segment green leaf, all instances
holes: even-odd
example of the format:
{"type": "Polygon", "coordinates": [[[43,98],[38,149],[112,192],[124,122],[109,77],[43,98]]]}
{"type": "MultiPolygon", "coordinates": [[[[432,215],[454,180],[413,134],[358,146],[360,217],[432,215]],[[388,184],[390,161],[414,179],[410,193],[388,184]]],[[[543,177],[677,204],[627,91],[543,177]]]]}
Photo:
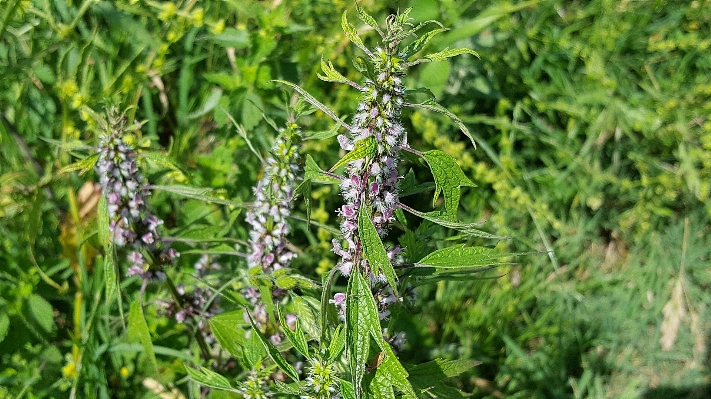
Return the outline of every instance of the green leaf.
{"type": "Polygon", "coordinates": [[[356,394],[352,384],[350,381],[339,379],[339,384],[341,393],[343,397],[343,399],[354,399],[356,398],[356,394]]]}
{"type": "Polygon", "coordinates": [[[243,347],[243,359],[246,364],[246,369],[258,369],[266,353],[265,349],[261,343],[260,337],[256,334],[251,334],[245,339],[245,343],[243,347]]]}
{"type": "Polygon", "coordinates": [[[329,175],[324,171],[320,168],[311,156],[307,154],[306,157],[304,169],[304,180],[314,181],[318,183],[329,184],[339,184],[340,180],[329,175]]]}
{"type": "Polygon", "coordinates": [[[245,207],[244,203],[236,201],[232,201],[223,199],[208,195],[212,190],[208,188],[202,188],[180,185],[171,185],[167,186],[159,185],[151,185],[150,188],[154,190],[158,190],[163,191],[206,202],[237,207],[245,207]]]}
{"type": "Polygon", "coordinates": [[[209,319],[210,328],[221,347],[235,357],[241,357],[243,353],[242,347],[245,343],[244,330],[238,327],[245,323],[243,315],[243,311],[239,310],[229,312],[220,314],[209,319]]]}
{"type": "Polygon", "coordinates": [[[183,365],[188,375],[194,380],[200,384],[211,388],[239,392],[239,390],[233,388],[227,379],[221,375],[209,369],[202,367],[198,370],[188,366],[183,365]]]}
{"type": "Polygon", "coordinates": [[[146,323],[140,301],[140,299],[135,299],[131,304],[128,319],[128,340],[134,342],[139,341],[143,347],[145,353],[148,357],[150,362],[153,367],[153,374],[158,375],[158,366],[153,347],[153,345],[147,323],[146,323]]]}
{"type": "Polygon", "coordinates": [[[328,172],[332,172],[339,167],[345,165],[349,162],[360,159],[374,156],[377,148],[377,141],[374,136],[369,136],[356,142],[353,150],[348,153],[335,164],[328,172]]]}
{"type": "Polygon", "coordinates": [[[274,380],[275,387],[277,391],[284,394],[296,396],[301,397],[307,396],[307,393],[297,387],[290,384],[286,384],[278,380],[274,380]]]}
{"type": "Polygon", "coordinates": [[[115,296],[120,294],[118,290],[118,285],[116,269],[116,265],[114,261],[113,250],[112,246],[109,246],[109,249],[106,255],[103,259],[104,282],[105,286],[106,298],[107,303],[111,302],[115,296]]]}
{"type": "Polygon", "coordinates": [[[476,149],[476,144],[472,135],[469,131],[465,124],[455,114],[443,107],[437,103],[433,99],[429,99],[424,102],[419,104],[410,104],[410,106],[417,107],[440,113],[444,114],[453,120],[457,124],[460,129],[470,140],[476,149]]]}
{"type": "Polygon", "coordinates": [[[338,131],[339,127],[338,125],[334,125],[334,127],[329,130],[325,131],[311,132],[305,132],[305,136],[304,140],[321,140],[330,138],[338,135],[338,131]]]}
{"type": "Polygon", "coordinates": [[[196,119],[203,116],[214,109],[218,105],[223,93],[222,89],[217,87],[213,87],[209,96],[205,100],[201,108],[194,112],[187,115],[188,120],[196,119]]]}
{"type": "Polygon", "coordinates": [[[351,131],[352,127],[342,120],[329,108],[320,102],[306,91],[297,85],[287,81],[279,80],[272,80],[278,83],[284,84],[292,88],[300,94],[309,103],[320,110],[325,114],[344,127],[349,131],[351,131]]]}
{"type": "Polygon", "coordinates": [[[321,61],[321,67],[324,73],[324,74],[317,73],[318,78],[324,81],[329,82],[343,83],[350,84],[354,83],[341,74],[336,70],[331,62],[326,63],[322,56],[321,61]]]}
{"type": "Polygon", "coordinates": [[[36,294],[31,294],[28,299],[27,304],[29,312],[33,319],[45,333],[51,333],[55,328],[54,317],[53,312],[53,308],[51,304],[41,296],[36,294]]]}
{"type": "Polygon", "coordinates": [[[407,60],[409,58],[423,49],[430,40],[435,36],[449,29],[441,28],[439,29],[435,29],[424,34],[419,37],[419,38],[408,45],[405,48],[402,52],[405,54],[403,58],[407,60]]]}
{"type": "Polygon", "coordinates": [[[358,230],[362,243],[365,258],[368,260],[372,273],[377,276],[382,271],[396,296],[398,296],[396,275],[381,239],[374,225],[366,211],[365,207],[361,207],[359,212],[358,221],[358,230]]]}
{"type": "Polygon", "coordinates": [[[415,389],[422,392],[427,391],[428,395],[435,398],[464,398],[468,397],[456,388],[445,385],[444,380],[458,375],[464,372],[469,371],[481,363],[469,360],[452,360],[436,359],[432,361],[414,366],[408,369],[409,375],[409,379],[415,389]]]}
{"type": "Polygon", "coordinates": [[[214,35],[210,38],[213,42],[224,47],[231,47],[237,49],[241,49],[250,47],[250,41],[249,36],[247,30],[243,29],[239,30],[235,28],[226,28],[224,31],[218,34],[214,35]]]}
{"type": "Polygon", "coordinates": [[[358,18],[365,23],[371,27],[382,36],[384,35],[379,26],[377,22],[373,17],[366,13],[364,9],[355,1],[355,7],[358,14],[358,18]]]}
{"type": "Polygon", "coordinates": [[[308,345],[306,337],[300,325],[299,319],[297,316],[295,323],[295,329],[292,331],[282,316],[280,312],[278,312],[279,321],[285,334],[296,350],[307,358],[309,357],[308,345]]]}
{"type": "Polygon", "coordinates": [[[502,257],[502,254],[493,251],[492,249],[483,247],[466,247],[464,243],[437,250],[431,253],[414,264],[417,266],[430,267],[447,269],[454,268],[467,268],[485,266],[501,263],[496,261],[502,257]]]}
{"type": "Polygon", "coordinates": [[[453,229],[469,236],[486,238],[491,239],[505,239],[508,237],[499,236],[479,230],[480,223],[462,223],[445,219],[440,217],[441,212],[434,212],[424,213],[405,206],[401,204],[401,208],[421,218],[445,227],[453,229]]]}
{"type": "MultiPolygon", "coordinates": [[[[370,308],[368,299],[374,301],[367,283],[363,278],[358,270],[354,270],[348,282],[346,297],[346,344],[353,385],[355,389],[355,398],[360,399],[363,394],[361,385],[366,371],[365,367],[369,352],[371,329],[372,320],[369,320],[373,315],[369,313],[370,308]]],[[[374,314],[377,320],[377,307],[374,314]]]]}
{"type": "Polygon", "coordinates": [[[10,321],[9,316],[5,313],[0,313],[0,343],[4,340],[9,330],[10,321]]]}
{"type": "Polygon", "coordinates": [[[452,221],[456,220],[456,215],[460,197],[460,186],[476,187],[477,186],[466,177],[454,158],[439,150],[432,150],[424,153],[423,154],[432,171],[435,182],[435,188],[433,205],[437,200],[441,191],[445,199],[445,203],[446,217],[452,221]]]}
{"type": "Polygon", "coordinates": [[[319,287],[319,284],[303,276],[299,275],[281,275],[276,278],[275,281],[276,286],[280,288],[289,290],[298,287],[298,288],[315,289],[319,287]]]}
{"type": "Polygon", "coordinates": [[[340,357],[345,348],[346,340],[346,335],[344,330],[341,324],[339,324],[336,329],[332,336],[331,341],[328,348],[328,362],[333,362],[337,361],[340,357]]]}
{"type": "Polygon", "coordinates": [[[358,35],[356,30],[354,26],[349,23],[347,19],[347,11],[344,11],[342,18],[342,28],[348,39],[367,54],[370,56],[372,54],[368,48],[364,45],[362,41],[358,35]]]}
{"type": "Polygon", "coordinates": [[[478,53],[473,50],[465,48],[456,48],[454,49],[446,49],[442,51],[424,56],[424,58],[430,61],[440,61],[445,60],[452,57],[463,54],[470,54],[480,58],[478,53]]]}
{"type": "Polygon", "coordinates": [[[321,318],[319,309],[320,307],[320,302],[312,298],[296,295],[291,295],[294,313],[298,315],[302,326],[306,333],[312,337],[316,337],[320,336],[320,326],[321,318]]]}
{"type": "Polygon", "coordinates": [[[271,358],[283,372],[295,381],[299,381],[298,374],[295,368],[284,358],[280,352],[271,342],[271,341],[264,336],[250,315],[249,314],[249,319],[252,326],[251,334],[257,334],[264,347],[271,358]]]}
{"type": "Polygon", "coordinates": [[[92,170],[98,160],[99,154],[94,154],[84,159],[63,167],[56,174],[62,174],[78,170],[80,170],[79,175],[82,175],[90,170],[92,170]]]}

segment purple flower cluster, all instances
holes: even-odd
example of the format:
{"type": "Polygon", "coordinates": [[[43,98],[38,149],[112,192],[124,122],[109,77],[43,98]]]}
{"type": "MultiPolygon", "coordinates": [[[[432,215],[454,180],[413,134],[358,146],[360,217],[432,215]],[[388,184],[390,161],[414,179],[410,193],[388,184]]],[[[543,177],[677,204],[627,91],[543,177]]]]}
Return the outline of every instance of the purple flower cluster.
{"type": "Polygon", "coordinates": [[[297,163],[299,159],[298,146],[301,136],[298,127],[295,123],[289,123],[286,129],[282,130],[272,149],[269,157],[266,162],[263,176],[254,189],[256,200],[246,215],[246,220],[252,227],[250,234],[251,253],[248,259],[249,268],[261,267],[263,271],[268,272],[287,267],[296,254],[288,249],[286,238],[290,231],[287,220],[292,208],[291,203],[294,193],[294,185],[296,174],[300,169],[297,163]]]}
{"type": "MultiPolygon", "coordinates": [[[[219,298],[213,298],[212,294],[212,290],[198,287],[191,292],[186,292],[185,288],[183,284],[178,284],[176,287],[177,298],[172,301],[161,301],[162,313],[169,317],[173,317],[178,323],[185,324],[193,324],[196,329],[201,331],[207,343],[214,343],[214,336],[211,332],[207,320],[221,311],[220,307],[216,301],[219,298]]],[[[200,279],[204,277],[211,271],[220,269],[220,265],[216,262],[212,262],[208,255],[203,254],[194,265],[196,279],[200,279]]]]}
{"type": "MultiPolygon", "coordinates": [[[[371,137],[376,139],[376,152],[373,157],[351,161],[346,168],[346,177],[342,180],[340,187],[345,203],[337,212],[341,218],[341,230],[346,247],[337,239],[333,240],[334,252],[341,257],[338,267],[343,275],[350,275],[356,262],[361,262],[361,267],[366,271],[367,263],[359,254],[358,216],[361,208],[366,207],[379,234],[383,236],[387,233],[389,226],[394,220],[394,213],[399,199],[398,194],[399,175],[397,169],[399,149],[407,145],[407,135],[400,118],[404,100],[405,89],[402,80],[405,73],[403,62],[396,53],[393,46],[387,46],[387,49],[377,48],[369,55],[378,73],[375,80],[366,79],[365,83],[349,137],[340,134],[338,141],[344,150],[352,150],[358,141],[371,137]]],[[[398,246],[389,249],[390,260],[395,264],[401,261],[400,250],[398,246]]]]}
{"type": "Polygon", "coordinates": [[[146,186],[145,179],[137,167],[135,150],[121,138],[126,128],[125,116],[112,109],[107,112],[108,125],[101,121],[99,123],[105,133],[99,137],[98,157],[96,168],[106,200],[110,222],[109,228],[112,241],[117,247],[129,247],[133,251],[127,256],[131,265],[128,270],[128,276],[137,275],[143,278],[156,278],[163,279],[165,275],[161,266],[172,262],[179,254],[163,244],[157,228],[164,222],[147,211],[146,204],[150,193],[146,186]],[[146,252],[153,258],[150,263],[145,257],[146,252]]]}

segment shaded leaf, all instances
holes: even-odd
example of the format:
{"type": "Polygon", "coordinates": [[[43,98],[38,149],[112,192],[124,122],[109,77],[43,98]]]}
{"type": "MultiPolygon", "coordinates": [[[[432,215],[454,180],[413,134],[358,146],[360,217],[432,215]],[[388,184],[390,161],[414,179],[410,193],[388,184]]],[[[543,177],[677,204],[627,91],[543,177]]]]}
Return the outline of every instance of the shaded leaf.
{"type": "Polygon", "coordinates": [[[84,159],[63,167],[56,174],[62,174],[78,170],[80,170],[79,175],[82,175],[87,172],[93,169],[96,164],[98,160],[99,154],[94,154],[84,159]]]}
{"type": "Polygon", "coordinates": [[[194,380],[200,384],[211,388],[239,392],[239,390],[233,388],[227,379],[221,375],[209,369],[202,367],[199,370],[183,365],[188,375],[194,380]]]}
{"type": "Polygon", "coordinates": [[[396,276],[386,250],[378,233],[365,208],[361,207],[359,212],[358,221],[358,231],[362,241],[364,256],[368,260],[372,273],[377,276],[381,272],[385,275],[387,280],[394,292],[398,297],[396,276]]]}
{"type": "Polygon", "coordinates": [[[270,340],[265,337],[249,314],[248,314],[250,322],[252,326],[251,334],[256,334],[272,360],[276,363],[279,368],[287,375],[295,381],[299,380],[297,371],[282,355],[278,349],[272,344],[270,340]]]}
{"type": "Polygon", "coordinates": [[[167,186],[161,185],[152,185],[148,187],[154,190],[164,191],[205,202],[237,207],[243,207],[246,205],[242,202],[226,200],[209,195],[207,195],[213,191],[208,188],[202,188],[180,185],[171,185],[167,186]]]}
{"type": "Polygon", "coordinates": [[[147,355],[153,368],[152,372],[158,375],[158,366],[152,342],[141,304],[139,298],[131,302],[128,319],[128,340],[134,342],[138,340],[143,347],[146,355],[147,355]]]}

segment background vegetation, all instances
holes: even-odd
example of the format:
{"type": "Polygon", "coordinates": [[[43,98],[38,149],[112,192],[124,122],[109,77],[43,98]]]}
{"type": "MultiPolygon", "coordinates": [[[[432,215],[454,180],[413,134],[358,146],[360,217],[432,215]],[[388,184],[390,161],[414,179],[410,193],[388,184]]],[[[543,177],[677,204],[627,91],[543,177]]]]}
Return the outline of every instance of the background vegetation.
{"type": "MultiPolygon", "coordinates": [[[[486,220],[486,230],[512,238],[499,244],[502,251],[540,253],[518,258],[518,265],[499,269],[500,278],[437,284],[419,290],[416,310],[397,327],[409,334],[402,361],[413,364],[439,356],[483,362],[455,382],[476,398],[702,398],[711,395],[709,376],[711,211],[711,37],[711,1],[501,1],[405,0],[359,2],[381,21],[389,12],[412,5],[417,20],[437,19],[452,30],[433,40],[432,48],[469,47],[482,57],[463,56],[417,68],[407,87],[429,86],[440,103],[461,117],[479,140],[475,151],[450,119],[422,111],[409,113],[410,141],[422,149],[437,147],[454,156],[478,188],[463,191],[460,220],[486,220]]],[[[351,115],[357,100],[353,90],[317,80],[321,55],[354,81],[360,79],[347,62],[354,50],[342,33],[339,20],[349,1],[79,1],[5,0],[0,11],[0,398],[99,397],[179,397],[174,388],[187,397],[199,397],[199,389],[186,378],[182,364],[190,344],[183,325],[156,313],[160,290],[147,288],[148,326],[156,347],[159,383],[140,346],[126,336],[123,319],[141,287],[132,279],[122,281],[123,305],[103,296],[104,260],[97,237],[95,172],[67,166],[92,154],[98,129],[87,108],[98,110],[118,103],[145,124],[132,141],[144,156],[149,181],[209,187],[221,198],[249,201],[261,167],[248,142],[264,153],[276,135],[261,113],[283,122],[290,93],[270,80],[281,79],[300,84],[342,115],[351,115]]],[[[248,231],[239,210],[154,192],[151,203],[172,236],[220,238],[231,244],[245,241],[248,231]]],[[[317,277],[334,264],[329,231],[296,224],[294,244],[303,251],[294,266],[317,277]]],[[[228,279],[245,271],[245,261],[218,246],[196,247],[183,244],[177,280],[199,286],[190,274],[201,253],[212,253],[221,267],[216,278],[228,279]]],[[[313,191],[312,219],[334,226],[339,193],[327,185],[313,191]]],[[[324,166],[339,159],[337,140],[306,142],[304,150],[324,166]]],[[[318,112],[300,121],[308,131],[323,131],[333,126],[318,112]]]]}

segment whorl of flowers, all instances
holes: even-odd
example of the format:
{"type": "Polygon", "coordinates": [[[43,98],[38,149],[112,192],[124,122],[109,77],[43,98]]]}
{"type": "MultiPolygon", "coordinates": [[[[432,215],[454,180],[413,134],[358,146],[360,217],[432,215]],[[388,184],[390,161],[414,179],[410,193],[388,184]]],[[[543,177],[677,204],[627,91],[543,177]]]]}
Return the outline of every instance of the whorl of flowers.
{"type": "Polygon", "coordinates": [[[306,379],[304,388],[310,394],[301,396],[302,399],[330,399],[341,398],[341,394],[339,393],[338,374],[334,363],[330,362],[325,362],[317,358],[311,358],[309,361],[311,365],[308,369],[308,374],[306,379]]]}
{"type": "MultiPolygon", "coordinates": [[[[344,275],[349,276],[356,262],[365,262],[359,255],[358,215],[361,207],[366,207],[376,229],[382,237],[386,234],[390,224],[395,220],[394,213],[399,199],[398,194],[399,175],[397,169],[399,148],[407,145],[407,133],[401,121],[401,110],[404,104],[405,89],[402,80],[405,74],[405,63],[398,52],[398,42],[388,41],[387,37],[393,37],[391,29],[402,29],[397,23],[388,23],[388,34],[383,36],[385,46],[376,48],[367,54],[374,67],[375,78],[365,80],[360,99],[349,136],[340,135],[337,139],[344,150],[353,150],[356,142],[372,136],[376,140],[376,152],[374,156],[349,162],[346,171],[346,177],[341,181],[340,188],[345,204],[337,211],[342,220],[340,227],[347,247],[342,247],[338,239],[333,241],[334,252],[342,257],[338,266],[344,275]]],[[[393,247],[388,252],[391,262],[396,263],[401,262],[400,247],[393,247]]]]}
{"type": "Polygon", "coordinates": [[[161,269],[161,265],[171,263],[179,254],[163,244],[157,228],[164,222],[148,211],[146,205],[150,192],[147,188],[145,179],[137,167],[136,154],[132,147],[123,140],[122,136],[126,129],[126,117],[113,109],[107,111],[107,124],[100,120],[98,121],[104,133],[99,137],[98,156],[96,167],[103,193],[106,198],[110,223],[109,228],[112,241],[117,247],[127,247],[133,250],[127,257],[132,265],[128,271],[128,275],[138,275],[144,278],[156,277],[161,279],[165,276],[161,269]],[[148,254],[153,258],[149,265],[143,254],[148,254]]]}
{"type": "Polygon", "coordinates": [[[290,230],[287,220],[292,208],[291,203],[294,193],[294,185],[296,174],[300,169],[298,163],[299,158],[298,149],[301,136],[300,131],[295,123],[289,122],[286,128],[281,131],[266,162],[263,176],[254,189],[256,199],[252,208],[246,213],[246,220],[252,227],[250,234],[251,253],[248,259],[248,267],[261,267],[263,271],[268,272],[287,267],[296,254],[288,249],[286,238],[290,230]]]}

